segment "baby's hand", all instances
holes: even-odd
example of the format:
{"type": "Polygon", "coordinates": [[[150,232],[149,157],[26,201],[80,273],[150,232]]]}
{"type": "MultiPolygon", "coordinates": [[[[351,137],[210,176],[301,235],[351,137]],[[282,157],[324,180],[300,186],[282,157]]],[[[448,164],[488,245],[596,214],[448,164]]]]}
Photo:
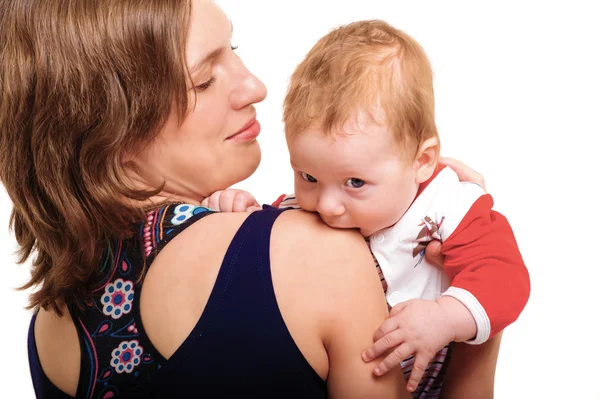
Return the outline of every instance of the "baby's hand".
{"type": "Polygon", "coordinates": [[[243,190],[231,189],[225,189],[227,190],[217,191],[212,194],[201,202],[202,206],[218,211],[225,212],[250,212],[261,209],[261,207],[251,194],[243,190]]]}
{"type": "Polygon", "coordinates": [[[429,363],[438,351],[455,339],[453,326],[446,311],[435,300],[413,299],[396,305],[392,308],[389,318],[383,323],[375,334],[373,346],[363,353],[363,360],[368,362],[384,353],[388,350],[394,348],[392,352],[375,368],[374,373],[379,376],[384,374],[391,369],[399,365],[404,360],[414,354],[414,362],[411,374],[406,387],[411,393],[416,389],[429,363]]]}

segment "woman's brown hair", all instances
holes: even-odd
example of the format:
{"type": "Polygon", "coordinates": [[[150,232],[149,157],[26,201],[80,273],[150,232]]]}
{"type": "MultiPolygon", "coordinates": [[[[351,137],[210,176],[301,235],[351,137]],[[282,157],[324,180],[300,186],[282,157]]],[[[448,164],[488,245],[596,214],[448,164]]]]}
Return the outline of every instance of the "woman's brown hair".
{"type": "Polygon", "coordinates": [[[131,234],[133,222],[140,219],[144,213],[125,199],[143,200],[156,193],[137,190],[127,183],[124,164],[125,154],[131,154],[152,141],[164,125],[174,106],[181,121],[187,110],[187,71],[185,67],[185,45],[190,7],[189,1],[173,0],[109,0],[0,0],[0,178],[14,205],[10,223],[19,246],[19,263],[23,263],[33,254],[31,280],[21,288],[39,287],[30,298],[30,307],[50,308],[58,312],[61,304],[80,305],[89,297],[97,264],[110,240],[123,238],[131,234]]]}

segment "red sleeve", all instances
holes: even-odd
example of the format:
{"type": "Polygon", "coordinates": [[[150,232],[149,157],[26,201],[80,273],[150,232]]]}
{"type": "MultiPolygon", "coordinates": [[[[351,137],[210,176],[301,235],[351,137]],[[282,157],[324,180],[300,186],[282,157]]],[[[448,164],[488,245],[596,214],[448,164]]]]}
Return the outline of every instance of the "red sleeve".
{"type": "Polygon", "coordinates": [[[481,197],[476,201],[452,234],[442,245],[442,252],[445,256],[445,270],[452,280],[451,286],[466,290],[476,298],[484,309],[490,321],[490,337],[496,334],[515,321],[526,305],[530,292],[530,280],[512,230],[506,218],[492,209],[493,205],[493,198],[489,194],[481,197]]]}

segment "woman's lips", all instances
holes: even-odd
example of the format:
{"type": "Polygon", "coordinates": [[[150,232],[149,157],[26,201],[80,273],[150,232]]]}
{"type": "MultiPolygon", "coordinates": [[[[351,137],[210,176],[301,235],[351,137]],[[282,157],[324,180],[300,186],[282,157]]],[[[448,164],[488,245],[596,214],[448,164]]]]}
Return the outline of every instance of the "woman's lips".
{"type": "Polygon", "coordinates": [[[232,141],[250,141],[255,139],[259,135],[260,131],[260,124],[257,119],[253,119],[243,128],[237,133],[227,138],[227,140],[232,141]]]}

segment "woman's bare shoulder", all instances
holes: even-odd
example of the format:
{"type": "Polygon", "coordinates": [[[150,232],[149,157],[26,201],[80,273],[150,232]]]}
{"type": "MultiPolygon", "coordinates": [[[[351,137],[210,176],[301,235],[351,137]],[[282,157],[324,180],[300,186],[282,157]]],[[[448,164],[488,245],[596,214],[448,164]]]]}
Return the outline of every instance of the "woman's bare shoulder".
{"type": "Polygon", "coordinates": [[[314,281],[337,282],[347,279],[361,279],[375,277],[376,274],[372,257],[365,240],[356,230],[331,228],[323,222],[317,214],[298,210],[294,210],[283,213],[274,225],[271,241],[271,251],[272,257],[282,259],[287,265],[301,267],[304,273],[315,273],[318,278],[314,281]]]}
{"type": "MultiPolygon", "coordinates": [[[[282,273],[295,275],[296,279],[304,281],[309,290],[320,291],[324,297],[342,299],[352,295],[359,299],[374,295],[380,296],[384,305],[381,288],[372,257],[364,238],[356,230],[331,228],[321,221],[318,215],[304,211],[294,210],[281,215],[275,224],[271,239],[271,257],[274,262],[271,268],[286,265],[282,273]]],[[[337,313],[336,307],[342,305],[336,301],[327,300],[330,310],[337,313]]],[[[327,305],[323,305],[323,310],[327,310],[327,305]]]]}
{"type": "MultiPolygon", "coordinates": [[[[271,252],[278,251],[287,253],[287,257],[303,260],[318,259],[319,262],[328,258],[345,257],[352,256],[372,263],[368,247],[364,239],[356,230],[346,229],[335,229],[326,225],[317,214],[300,210],[291,210],[282,213],[277,219],[273,227],[271,238],[271,252]]],[[[229,245],[233,237],[250,213],[217,213],[204,218],[200,223],[196,223],[181,234],[181,244],[189,248],[188,244],[206,239],[218,247],[229,245]]],[[[191,257],[196,257],[192,250],[191,257]]],[[[176,254],[180,251],[171,251],[176,254]]]]}
{"type": "Polygon", "coordinates": [[[368,397],[387,398],[409,397],[403,385],[403,377],[397,373],[391,373],[384,378],[374,379],[372,371],[373,365],[362,362],[361,353],[372,344],[373,334],[388,315],[387,305],[371,253],[364,238],[355,230],[332,228],[324,224],[316,214],[296,210],[286,212],[280,216],[274,227],[271,239],[271,252],[273,283],[280,308],[289,330],[307,359],[318,372],[320,366],[327,374],[328,387],[331,397],[356,398],[368,397]],[[322,359],[310,351],[320,345],[326,355],[326,367],[312,359],[322,359]],[[319,337],[317,344],[308,340],[311,334],[319,337]]]}
{"type": "MultiPolygon", "coordinates": [[[[297,247],[304,249],[324,249],[323,253],[318,255],[326,255],[330,253],[334,254],[341,252],[350,251],[357,253],[369,254],[368,248],[364,239],[356,230],[348,229],[338,229],[332,228],[325,224],[317,214],[300,210],[293,210],[283,213],[278,219],[273,230],[273,234],[276,238],[279,246],[283,242],[291,242],[297,247]]],[[[309,256],[316,255],[312,252],[306,254],[309,256]]]]}

